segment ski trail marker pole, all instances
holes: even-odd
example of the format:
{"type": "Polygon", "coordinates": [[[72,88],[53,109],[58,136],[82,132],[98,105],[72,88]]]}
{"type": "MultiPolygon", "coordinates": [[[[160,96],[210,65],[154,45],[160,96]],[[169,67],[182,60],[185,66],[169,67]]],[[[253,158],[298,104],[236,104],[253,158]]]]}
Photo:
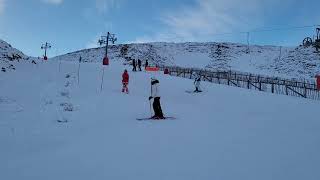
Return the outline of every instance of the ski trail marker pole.
{"type": "Polygon", "coordinates": [[[59,56],[59,73],[61,70],[61,58],[59,56]]]}
{"type": "Polygon", "coordinates": [[[80,66],[81,64],[79,62],[78,69],[78,86],[80,82],[80,66]]]}
{"type": "Polygon", "coordinates": [[[78,72],[78,86],[80,82],[80,68],[82,59],[81,55],[79,59],[78,72]]]}
{"type": "Polygon", "coordinates": [[[101,84],[101,93],[103,88],[104,75],[105,67],[103,67],[102,79],[101,84]]]}

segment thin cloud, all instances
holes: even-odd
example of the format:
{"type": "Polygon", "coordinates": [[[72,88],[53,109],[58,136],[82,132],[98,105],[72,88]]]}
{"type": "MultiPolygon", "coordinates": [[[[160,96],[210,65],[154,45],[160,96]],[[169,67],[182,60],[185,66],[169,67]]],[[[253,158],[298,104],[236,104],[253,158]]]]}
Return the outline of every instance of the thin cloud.
{"type": "Polygon", "coordinates": [[[120,4],[122,0],[95,0],[96,2],[96,8],[100,13],[104,13],[108,12],[108,11],[113,9],[121,7],[120,6],[120,4]]]}
{"type": "Polygon", "coordinates": [[[44,2],[49,4],[58,5],[63,3],[63,0],[41,0],[44,2]]]}
{"type": "Polygon", "coordinates": [[[164,12],[159,19],[163,25],[162,32],[154,32],[154,35],[147,37],[146,36],[137,38],[136,41],[145,40],[162,40],[158,38],[163,38],[164,41],[173,37],[172,41],[198,41],[212,38],[213,35],[221,33],[245,31],[259,27],[264,25],[264,20],[263,16],[264,8],[274,5],[275,0],[268,1],[267,3],[261,0],[245,0],[245,4],[243,0],[197,0],[195,6],[183,6],[170,12],[164,12]],[[170,38],[164,38],[164,35],[170,35],[170,38]]]}
{"type": "Polygon", "coordinates": [[[112,32],[113,28],[113,24],[111,22],[107,22],[102,26],[104,27],[104,31],[99,33],[92,38],[85,46],[85,48],[95,48],[99,46],[98,41],[101,37],[101,36],[105,36],[109,30],[109,32],[112,32]]]}
{"type": "Polygon", "coordinates": [[[5,4],[5,0],[0,0],[0,15],[4,12],[5,4]]]}

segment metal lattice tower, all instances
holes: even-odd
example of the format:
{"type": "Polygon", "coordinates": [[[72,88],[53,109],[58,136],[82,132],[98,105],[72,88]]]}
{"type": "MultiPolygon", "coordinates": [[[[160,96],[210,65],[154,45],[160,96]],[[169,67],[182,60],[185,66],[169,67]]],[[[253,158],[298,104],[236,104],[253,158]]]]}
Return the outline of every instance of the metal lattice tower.
{"type": "Polygon", "coordinates": [[[46,42],[45,44],[42,44],[41,49],[44,49],[45,51],[44,57],[47,57],[47,50],[51,48],[52,47],[50,43],[46,42]]]}
{"type": "Polygon", "coordinates": [[[108,54],[108,48],[109,42],[112,42],[113,45],[117,40],[117,37],[116,39],[115,34],[111,34],[109,31],[107,34],[107,36],[101,36],[101,38],[102,39],[98,40],[99,45],[101,46],[105,44],[106,45],[105,56],[106,58],[108,54]]]}

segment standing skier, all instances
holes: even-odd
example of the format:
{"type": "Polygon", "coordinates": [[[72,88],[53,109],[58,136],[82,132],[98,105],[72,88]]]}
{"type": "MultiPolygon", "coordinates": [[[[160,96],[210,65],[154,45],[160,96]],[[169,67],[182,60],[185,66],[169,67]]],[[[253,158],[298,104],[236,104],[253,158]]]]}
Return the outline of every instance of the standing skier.
{"type": "Polygon", "coordinates": [[[140,59],[138,59],[138,65],[139,71],[142,71],[141,68],[142,63],[140,59]]]}
{"type": "Polygon", "coordinates": [[[133,70],[135,73],[136,69],[136,60],[134,58],[132,62],[133,68],[132,72],[133,70]]]}
{"type": "Polygon", "coordinates": [[[125,69],[123,74],[122,75],[122,82],[123,86],[122,90],[123,94],[125,91],[128,95],[129,91],[128,89],[129,79],[129,75],[126,69],[125,69]]]}
{"type": "Polygon", "coordinates": [[[145,70],[149,65],[148,60],[146,60],[145,65],[145,70]]]}
{"type": "Polygon", "coordinates": [[[203,91],[200,90],[200,88],[201,76],[200,75],[196,75],[195,81],[194,82],[195,88],[196,88],[194,92],[198,93],[203,91]]]}
{"type": "Polygon", "coordinates": [[[163,114],[160,102],[159,85],[159,81],[155,78],[151,78],[151,96],[149,98],[149,102],[152,99],[154,99],[153,103],[154,117],[153,115],[152,119],[165,119],[163,115],[163,114]]]}

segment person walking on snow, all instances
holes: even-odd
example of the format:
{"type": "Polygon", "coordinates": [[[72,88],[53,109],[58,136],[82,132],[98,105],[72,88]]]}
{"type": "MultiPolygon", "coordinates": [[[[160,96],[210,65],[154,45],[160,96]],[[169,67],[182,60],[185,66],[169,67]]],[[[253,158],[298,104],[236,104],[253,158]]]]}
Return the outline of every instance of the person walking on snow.
{"type": "Polygon", "coordinates": [[[159,82],[155,77],[151,78],[151,96],[149,98],[149,102],[152,99],[154,99],[153,103],[154,117],[153,115],[152,119],[164,119],[164,118],[160,102],[159,84],[159,82]]]}
{"type": "Polygon", "coordinates": [[[194,82],[195,88],[196,88],[194,92],[198,93],[203,91],[200,90],[200,88],[201,76],[199,75],[197,75],[194,82]]]}
{"type": "Polygon", "coordinates": [[[126,69],[125,69],[123,74],[122,75],[122,82],[123,86],[122,91],[123,93],[127,92],[125,93],[129,93],[128,87],[129,81],[129,75],[126,69]]]}
{"type": "Polygon", "coordinates": [[[136,60],[134,58],[132,62],[133,68],[132,72],[133,70],[135,73],[136,69],[136,60]]]}
{"type": "Polygon", "coordinates": [[[142,71],[141,68],[142,63],[140,59],[138,59],[138,65],[139,71],[142,71]]]}

